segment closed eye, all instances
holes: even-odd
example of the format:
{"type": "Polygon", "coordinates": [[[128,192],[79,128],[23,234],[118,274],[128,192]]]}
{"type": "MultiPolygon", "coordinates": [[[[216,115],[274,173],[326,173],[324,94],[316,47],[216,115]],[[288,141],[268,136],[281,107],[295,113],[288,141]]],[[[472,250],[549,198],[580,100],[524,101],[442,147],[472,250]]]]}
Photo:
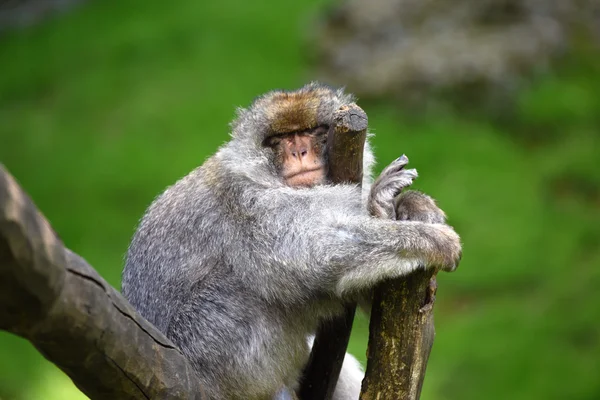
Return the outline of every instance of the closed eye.
{"type": "Polygon", "coordinates": [[[310,130],[305,131],[289,132],[276,134],[269,137],[263,141],[263,146],[273,148],[279,145],[284,138],[291,135],[298,134],[305,135],[311,137],[316,137],[320,141],[325,142],[327,138],[327,134],[329,127],[326,125],[322,125],[317,127],[310,130]]]}
{"type": "Polygon", "coordinates": [[[277,136],[272,136],[264,140],[263,145],[265,147],[269,147],[273,148],[279,145],[282,139],[281,137],[277,136]]]}
{"type": "Polygon", "coordinates": [[[329,129],[327,125],[322,125],[310,131],[307,131],[305,134],[308,136],[317,138],[317,140],[321,141],[325,141],[327,138],[328,129],[329,129]]]}
{"type": "Polygon", "coordinates": [[[313,130],[311,133],[312,134],[316,136],[324,136],[327,134],[329,127],[325,125],[321,125],[313,130]]]}

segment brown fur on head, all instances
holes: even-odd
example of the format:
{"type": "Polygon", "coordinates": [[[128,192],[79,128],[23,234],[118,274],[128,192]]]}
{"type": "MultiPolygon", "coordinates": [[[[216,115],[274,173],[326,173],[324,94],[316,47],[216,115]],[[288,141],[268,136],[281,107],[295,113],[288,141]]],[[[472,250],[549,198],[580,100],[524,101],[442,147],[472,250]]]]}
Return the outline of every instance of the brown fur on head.
{"type": "Polygon", "coordinates": [[[335,89],[329,86],[318,83],[312,82],[297,90],[293,91],[275,90],[258,97],[248,109],[238,109],[238,117],[232,126],[234,137],[242,139],[250,139],[256,144],[261,145],[265,139],[271,136],[294,132],[300,132],[314,129],[320,126],[328,126],[332,123],[333,113],[343,105],[352,103],[354,99],[351,95],[343,93],[343,89],[335,89]]]}
{"type": "Polygon", "coordinates": [[[274,92],[266,101],[265,108],[268,119],[270,123],[270,129],[274,134],[308,130],[316,128],[318,124],[318,111],[322,99],[326,98],[331,95],[331,89],[322,87],[317,87],[312,90],[301,90],[294,92],[274,92]]]}
{"type": "Polygon", "coordinates": [[[270,122],[270,129],[274,134],[279,133],[287,133],[315,128],[317,124],[317,111],[319,104],[318,98],[304,93],[280,93],[272,98],[272,103],[266,108],[267,116],[270,122]]]}

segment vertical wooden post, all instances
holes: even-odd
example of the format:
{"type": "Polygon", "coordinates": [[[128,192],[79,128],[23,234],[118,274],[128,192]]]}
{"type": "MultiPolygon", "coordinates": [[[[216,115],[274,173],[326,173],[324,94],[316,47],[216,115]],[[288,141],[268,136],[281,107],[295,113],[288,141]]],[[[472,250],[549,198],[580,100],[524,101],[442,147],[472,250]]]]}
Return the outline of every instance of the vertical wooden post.
{"type": "MultiPolygon", "coordinates": [[[[417,400],[420,395],[427,363],[434,339],[433,307],[436,289],[435,269],[417,271],[405,278],[383,282],[375,289],[371,317],[367,369],[360,400],[417,400]]],[[[300,400],[330,400],[334,392],[347,347],[356,308],[356,304],[348,304],[343,316],[323,323],[318,330],[308,365],[305,369],[299,394],[300,400]]],[[[362,178],[362,159],[368,119],[363,110],[353,104],[336,112],[335,123],[330,129],[328,138],[329,178],[332,183],[352,182],[360,185],[362,178]]]]}
{"type": "MultiPolygon", "coordinates": [[[[347,304],[344,315],[333,320],[322,323],[317,332],[309,361],[303,375],[299,396],[301,400],[330,400],[333,395],[346,351],[356,308],[356,304],[347,304]]],[[[339,109],[334,116],[334,124],[329,128],[328,141],[329,180],[333,183],[354,183],[360,186],[362,179],[363,154],[368,122],[367,115],[361,108],[354,104],[350,104],[339,109]]]]}

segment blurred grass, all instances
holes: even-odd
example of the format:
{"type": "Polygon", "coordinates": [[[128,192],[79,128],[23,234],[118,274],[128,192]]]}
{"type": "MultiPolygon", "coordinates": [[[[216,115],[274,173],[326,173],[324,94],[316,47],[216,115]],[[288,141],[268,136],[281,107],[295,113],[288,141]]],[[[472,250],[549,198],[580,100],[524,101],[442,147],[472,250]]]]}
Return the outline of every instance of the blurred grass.
{"type": "MultiPolygon", "coordinates": [[[[380,168],[404,152],[421,174],[415,186],[436,197],[465,241],[464,258],[458,273],[440,275],[436,319],[437,337],[428,368],[422,399],[600,399],[600,291],[600,132],[600,58],[595,50],[583,48],[563,64],[555,74],[537,77],[519,94],[517,115],[502,124],[464,110],[427,112],[409,116],[390,103],[361,103],[369,115],[380,168]]],[[[228,124],[236,106],[249,104],[254,96],[276,87],[295,88],[312,78],[307,63],[305,37],[311,32],[311,19],[327,1],[293,2],[200,2],[181,0],[175,6],[154,0],[142,3],[126,0],[118,3],[92,2],[63,17],[0,39],[0,159],[23,185],[69,247],[85,257],[112,285],[119,287],[122,258],[138,218],[156,194],[195,167],[227,139],[228,124]]],[[[0,332],[0,399],[83,399],[65,377],[23,340],[0,332]]],[[[364,361],[367,330],[366,319],[358,318],[350,350],[364,361]]]]}

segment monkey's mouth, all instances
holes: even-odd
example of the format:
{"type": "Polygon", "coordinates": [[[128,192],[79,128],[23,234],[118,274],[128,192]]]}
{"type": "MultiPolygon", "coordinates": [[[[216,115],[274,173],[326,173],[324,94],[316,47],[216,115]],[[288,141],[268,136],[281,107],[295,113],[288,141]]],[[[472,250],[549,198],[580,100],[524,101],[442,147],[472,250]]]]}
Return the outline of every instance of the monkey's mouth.
{"type": "Polygon", "coordinates": [[[286,182],[289,186],[310,186],[315,185],[322,182],[324,178],[324,172],[323,167],[319,166],[314,168],[308,169],[303,169],[286,175],[284,178],[286,182]]]}

